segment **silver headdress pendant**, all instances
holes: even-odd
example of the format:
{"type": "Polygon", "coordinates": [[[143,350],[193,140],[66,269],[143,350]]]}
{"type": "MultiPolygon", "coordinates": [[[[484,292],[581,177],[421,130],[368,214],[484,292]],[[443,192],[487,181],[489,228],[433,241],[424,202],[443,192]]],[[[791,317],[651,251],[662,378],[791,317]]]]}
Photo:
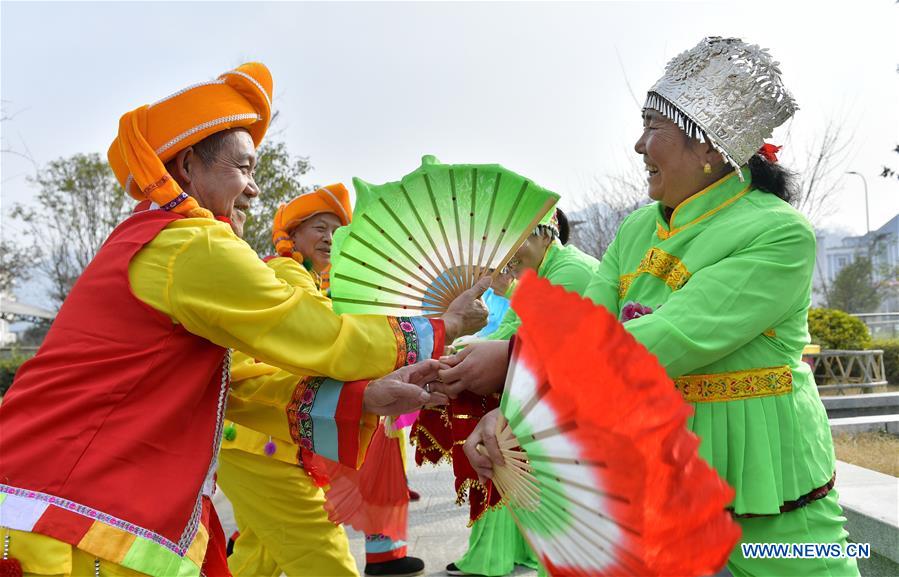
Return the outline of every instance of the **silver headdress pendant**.
{"type": "Polygon", "coordinates": [[[757,45],[750,45],[737,38],[707,37],[695,47],[678,55],[667,64],[665,73],[650,90],[644,107],[657,110],[674,122],[689,136],[711,144],[736,171],[742,177],[739,167],[749,160],[772,134],[774,129],[790,118],[798,108],[792,96],[783,85],[778,62],[774,61],[768,52],[757,45]]]}

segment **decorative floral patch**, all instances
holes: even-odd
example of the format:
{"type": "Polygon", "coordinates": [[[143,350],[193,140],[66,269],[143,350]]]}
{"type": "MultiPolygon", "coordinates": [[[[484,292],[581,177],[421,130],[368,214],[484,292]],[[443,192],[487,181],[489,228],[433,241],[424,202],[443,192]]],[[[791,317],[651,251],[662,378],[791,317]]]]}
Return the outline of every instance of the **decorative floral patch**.
{"type": "Polygon", "coordinates": [[[678,290],[684,286],[689,279],[691,275],[679,258],[657,247],[651,247],[641,260],[636,270],[632,273],[622,275],[619,279],[619,298],[624,298],[634,280],[642,274],[649,274],[664,281],[672,291],[678,290]]]}
{"type": "Polygon", "coordinates": [[[308,377],[300,380],[295,388],[290,402],[287,407],[287,415],[291,437],[295,443],[308,450],[312,451],[314,447],[313,436],[313,421],[311,414],[317,393],[321,385],[327,377],[308,377]]]}
{"type": "Polygon", "coordinates": [[[395,336],[397,347],[397,359],[396,368],[417,362],[419,354],[419,346],[418,337],[413,324],[409,317],[391,317],[389,320],[395,336]]]}
{"type": "Polygon", "coordinates": [[[621,312],[620,319],[622,323],[647,315],[652,313],[653,309],[650,307],[644,306],[636,302],[629,301],[622,307],[621,312]]]}

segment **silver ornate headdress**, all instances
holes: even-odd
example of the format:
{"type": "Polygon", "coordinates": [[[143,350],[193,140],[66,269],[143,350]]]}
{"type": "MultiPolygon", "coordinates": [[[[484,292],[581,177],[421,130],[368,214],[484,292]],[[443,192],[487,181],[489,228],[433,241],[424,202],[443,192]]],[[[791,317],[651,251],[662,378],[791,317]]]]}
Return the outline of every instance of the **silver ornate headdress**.
{"type": "Polygon", "coordinates": [[[678,55],[667,64],[665,73],[650,89],[644,107],[657,110],[674,122],[689,136],[711,144],[736,171],[742,177],[739,167],[747,162],[772,134],[774,129],[790,118],[798,108],[792,96],[783,85],[778,62],[774,61],[768,52],[757,45],[750,45],[737,38],[707,37],[695,47],[678,55]]]}

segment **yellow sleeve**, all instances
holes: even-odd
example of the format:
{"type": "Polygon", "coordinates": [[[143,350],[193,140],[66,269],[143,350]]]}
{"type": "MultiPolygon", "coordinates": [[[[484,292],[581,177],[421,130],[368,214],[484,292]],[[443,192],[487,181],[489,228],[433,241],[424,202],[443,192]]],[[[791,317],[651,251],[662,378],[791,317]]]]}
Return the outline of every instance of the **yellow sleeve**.
{"type": "Polygon", "coordinates": [[[298,289],[303,290],[315,297],[329,308],[333,308],[331,300],[325,296],[316,283],[311,273],[293,259],[285,257],[275,257],[266,261],[266,265],[273,270],[277,278],[286,282],[290,285],[298,289]]]}
{"type": "Polygon", "coordinates": [[[130,263],[129,274],[132,290],[139,299],[168,316],[187,330],[221,346],[241,351],[257,359],[297,375],[325,375],[339,381],[376,378],[417,359],[430,357],[436,344],[442,351],[443,337],[440,325],[420,318],[336,315],[323,297],[309,291],[304,285],[302,267],[288,258],[267,267],[246,243],[236,237],[226,224],[208,219],[180,219],[167,227],[140,251],[130,263]]]}
{"type": "Polygon", "coordinates": [[[245,426],[283,440],[292,440],[286,417],[286,409],[301,377],[254,359],[242,353],[236,351],[232,354],[231,377],[231,387],[226,414],[226,418],[245,426]]]}
{"type": "MultiPolygon", "coordinates": [[[[232,357],[231,386],[226,418],[255,431],[269,435],[277,439],[288,440],[309,451],[357,469],[361,463],[377,424],[377,416],[362,411],[362,397],[367,381],[358,381],[345,383],[322,377],[300,377],[258,361],[240,352],[235,352],[232,357]]],[[[241,439],[233,439],[238,446],[241,439]]],[[[236,434],[240,436],[241,430],[235,429],[236,434]]]]}

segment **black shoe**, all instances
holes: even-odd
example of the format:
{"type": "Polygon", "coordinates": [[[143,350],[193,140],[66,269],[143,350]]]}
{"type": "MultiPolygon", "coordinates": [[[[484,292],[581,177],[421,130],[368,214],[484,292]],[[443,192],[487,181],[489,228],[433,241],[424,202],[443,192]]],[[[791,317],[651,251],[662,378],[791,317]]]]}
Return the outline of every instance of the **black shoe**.
{"type": "Polygon", "coordinates": [[[415,491],[410,488],[409,490],[408,488],[409,500],[411,502],[416,502],[420,500],[421,496],[418,492],[415,491]]]}
{"type": "Polygon", "coordinates": [[[228,540],[226,548],[226,556],[232,556],[236,540],[239,536],[239,531],[235,531],[228,540]]]}
{"type": "Polygon", "coordinates": [[[457,576],[471,576],[478,577],[478,574],[468,573],[458,568],[458,567],[455,563],[451,563],[447,565],[445,570],[448,575],[457,576]]]}
{"type": "Polygon", "coordinates": [[[425,565],[421,559],[414,557],[407,556],[403,558],[385,562],[377,563],[367,563],[364,570],[364,575],[372,577],[410,577],[423,574],[425,565]]]}

